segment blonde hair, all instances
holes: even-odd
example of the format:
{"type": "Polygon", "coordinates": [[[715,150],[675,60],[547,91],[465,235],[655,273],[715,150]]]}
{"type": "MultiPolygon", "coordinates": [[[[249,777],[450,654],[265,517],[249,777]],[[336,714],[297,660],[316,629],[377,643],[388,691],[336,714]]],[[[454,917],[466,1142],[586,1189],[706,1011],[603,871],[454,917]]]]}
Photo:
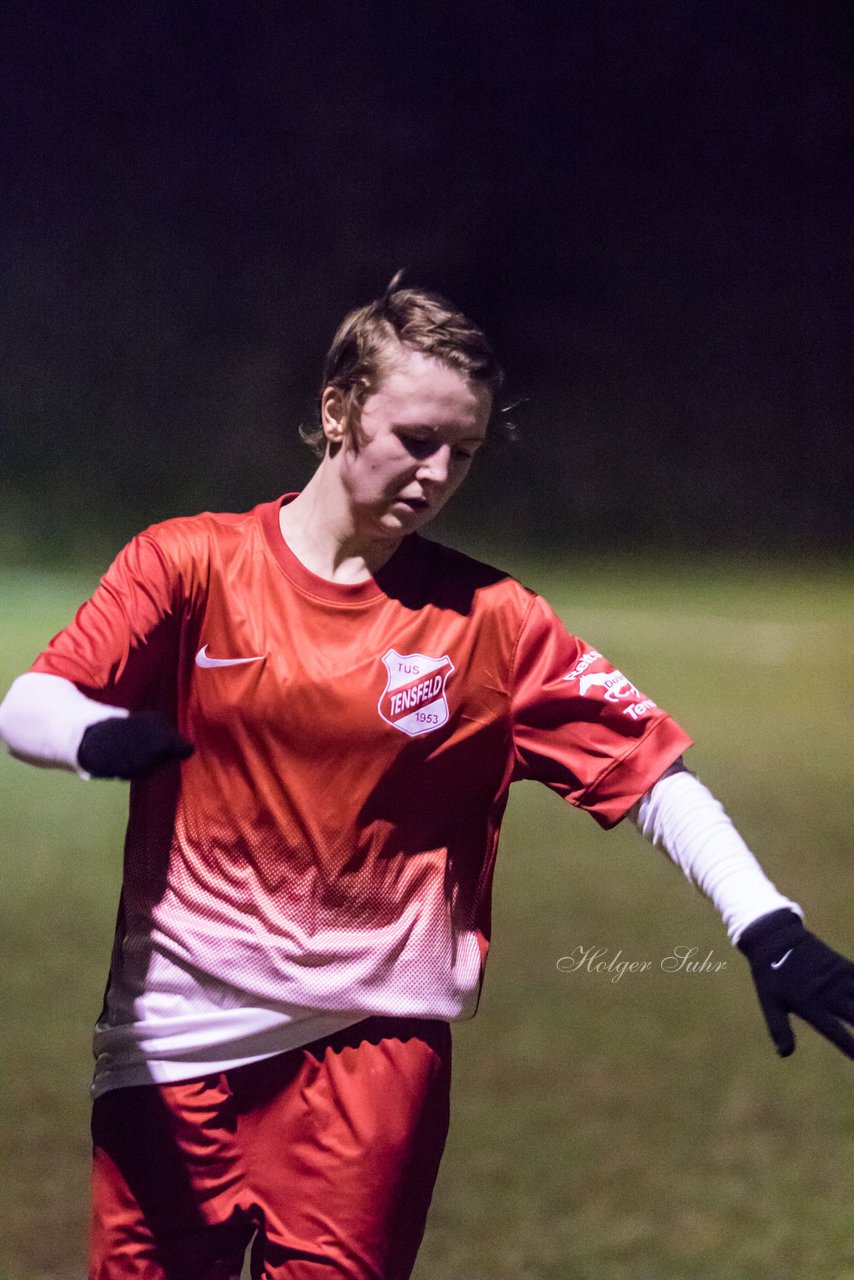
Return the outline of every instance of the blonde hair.
{"type": "MultiPolygon", "coordinates": [[[[440,360],[470,380],[484,383],[491,393],[493,416],[498,410],[498,398],[503,382],[503,372],[482,330],[439,294],[420,289],[401,286],[402,271],[395,274],[382,297],[349,313],[338,328],[324,363],[321,393],[328,387],[338,388],[344,401],[345,419],[357,423],[359,411],[367,397],[378,389],[390,358],[400,346],[440,360]]],[[[326,442],[321,426],[300,429],[301,437],[322,457],[326,442]]]]}

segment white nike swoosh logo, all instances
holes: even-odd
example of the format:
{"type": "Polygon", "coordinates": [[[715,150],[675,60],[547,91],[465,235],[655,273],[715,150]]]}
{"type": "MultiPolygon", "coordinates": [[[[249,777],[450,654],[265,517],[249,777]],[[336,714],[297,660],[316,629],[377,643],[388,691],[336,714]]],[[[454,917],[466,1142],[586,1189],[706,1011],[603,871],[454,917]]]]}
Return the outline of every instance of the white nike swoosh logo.
{"type": "Polygon", "coordinates": [[[195,659],[196,665],[202,668],[212,668],[232,666],[259,661],[264,659],[266,655],[238,658],[215,658],[207,656],[207,645],[204,645],[198,652],[195,659]]]}
{"type": "Polygon", "coordinates": [[[789,949],[778,961],[770,963],[770,967],[775,970],[780,968],[784,963],[790,954],[792,949],[789,949]]]}

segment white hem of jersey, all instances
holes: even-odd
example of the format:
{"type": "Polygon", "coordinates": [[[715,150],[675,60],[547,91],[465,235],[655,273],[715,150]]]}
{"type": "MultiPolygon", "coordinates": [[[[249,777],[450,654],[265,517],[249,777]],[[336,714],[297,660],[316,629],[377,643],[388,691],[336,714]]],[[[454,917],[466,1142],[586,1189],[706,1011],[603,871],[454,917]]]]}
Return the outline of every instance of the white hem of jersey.
{"type": "MultiPolygon", "coordinates": [[[[295,1021],[284,1015],[282,1023],[254,1036],[248,1036],[237,1042],[230,1042],[232,1049],[240,1042],[249,1050],[238,1055],[227,1056],[229,1042],[221,1045],[219,1055],[212,1046],[207,1046],[196,1055],[177,1058],[134,1058],[129,1061],[110,1063],[108,1051],[98,1055],[90,1094],[93,1099],[115,1089],[156,1084],[174,1084],[222,1072],[279,1055],[335,1033],[372,1016],[368,1013],[351,1013],[346,1015],[316,1014],[295,1021]],[[261,1042],[277,1040],[275,1047],[260,1048],[261,1042]],[[257,1046],[254,1050],[249,1047],[254,1039],[257,1046]]],[[[269,1010],[258,1010],[258,1014],[269,1019],[269,1010]]],[[[243,1010],[248,1018],[257,1011],[243,1010]]]]}

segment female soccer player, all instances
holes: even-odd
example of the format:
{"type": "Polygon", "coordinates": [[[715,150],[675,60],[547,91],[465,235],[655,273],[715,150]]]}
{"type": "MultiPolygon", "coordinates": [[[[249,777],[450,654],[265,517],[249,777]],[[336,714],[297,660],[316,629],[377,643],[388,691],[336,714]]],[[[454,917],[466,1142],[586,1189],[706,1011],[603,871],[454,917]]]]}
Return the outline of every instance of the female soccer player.
{"type": "Polygon", "coordinates": [[[132,779],[123,886],[109,981],[95,1036],[93,1213],[90,1280],[204,1280],[238,1276],[251,1240],[253,1275],[284,1280],[403,1280],[414,1264],[447,1130],[451,1022],[475,1014],[490,936],[490,892],[499,828],[512,781],[534,777],[609,828],[627,814],[711,897],[752,966],[762,1007],[781,1055],[795,1047],[786,1015],[797,1011],[850,1056],[854,1042],[842,1024],[854,1014],[854,967],[804,930],[800,909],[771,885],[713,797],[681,764],[687,734],[597,651],[568,633],[544,600],[502,573],[419,536],[465,479],[496,410],[502,375],[482,332],[442,298],[392,283],[385,297],[347,316],[335,337],[323,375],[318,467],[305,489],[242,513],[174,519],[144,531],[121,552],[92,598],[10,690],[0,710],[0,733],[15,756],[92,776],[132,779]]]}

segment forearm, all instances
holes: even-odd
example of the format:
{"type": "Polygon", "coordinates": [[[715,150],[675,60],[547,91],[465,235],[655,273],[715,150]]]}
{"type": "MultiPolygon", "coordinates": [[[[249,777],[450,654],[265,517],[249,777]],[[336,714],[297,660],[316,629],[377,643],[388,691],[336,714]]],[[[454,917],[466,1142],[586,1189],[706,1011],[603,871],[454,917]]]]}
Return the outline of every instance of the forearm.
{"type": "Polygon", "coordinates": [[[15,680],[0,706],[0,738],[14,757],[42,767],[64,768],[76,772],[83,777],[89,776],[78,765],[78,753],[83,735],[88,727],[110,717],[128,717],[127,709],[103,704],[87,697],[71,682],[62,677],[29,671],[15,680]]]}
{"type": "Polygon", "coordinates": [[[788,908],[803,916],[801,908],[780,893],[766,875],[719,802],[693,774],[682,768],[669,772],[649,790],[631,812],[631,817],[645,838],[664,851],[696,887],[712,901],[724,919],[731,941],[737,943],[743,931],[756,919],[780,908],[788,908]]]}

